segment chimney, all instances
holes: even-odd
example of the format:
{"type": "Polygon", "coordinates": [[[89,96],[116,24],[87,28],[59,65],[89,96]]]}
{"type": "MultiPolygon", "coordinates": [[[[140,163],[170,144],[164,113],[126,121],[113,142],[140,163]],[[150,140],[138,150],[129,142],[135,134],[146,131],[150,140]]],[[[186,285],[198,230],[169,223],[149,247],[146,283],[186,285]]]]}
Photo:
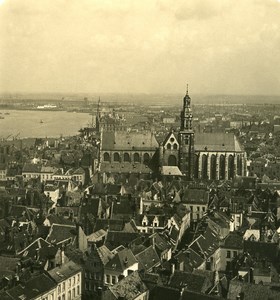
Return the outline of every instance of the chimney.
{"type": "MultiPolygon", "coordinates": [[[[153,234],[152,237],[152,246],[154,250],[155,248],[155,234],[153,234]]],[[[154,227],[153,230],[154,232],[154,227]]]]}
{"type": "Polygon", "coordinates": [[[40,254],[40,248],[36,248],[36,260],[39,260],[40,254]]]}
{"type": "Polygon", "coordinates": [[[126,267],[128,263],[128,261],[127,256],[126,258],[125,256],[124,263],[126,267]]]}
{"type": "Polygon", "coordinates": [[[254,281],[254,273],[253,275],[254,271],[253,273],[254,269],[251,267],[249,270],[249,283],[253,283],[254,281]]]}
{"type": "Polygon", "coordinates": [[[172,263],[171,266],[171,274],[174,274],[175,272],[175,263],[172,263]]]}
{"type": "Polygon", "coordinates": [[[15,272],[18,277],[21,270],[21,264],[19,261],[16,265],[16,272],[15,272]]]}
{"type": "Polygon", "coordinates": [[[65,246],[63,245],[62,244],[61,251],[61,264],[62,266],[65,262],[65,252],[64,249],[65,251],[65,246]]]}

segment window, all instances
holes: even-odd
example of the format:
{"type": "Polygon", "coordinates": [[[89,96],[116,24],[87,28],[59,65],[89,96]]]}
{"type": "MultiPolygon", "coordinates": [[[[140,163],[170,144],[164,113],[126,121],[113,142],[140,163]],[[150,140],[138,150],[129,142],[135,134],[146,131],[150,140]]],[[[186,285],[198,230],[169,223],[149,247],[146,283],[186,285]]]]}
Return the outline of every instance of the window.
{"type": "Polygon", "coordinates": [[[62,295],[62,300],[65,300],[65,294],[62,295]]]}
{"type": "Polygon", "coordinates": [[[105,281],[106,283],[110,283],[110,275],[106,275],[106,280],[105,281]]]}
{"type": "Polygon", "coordinates": [[[193,206],[190,206],[190,210],[193,211],[193,206]]]}
{"type": "Polygon", "coordinates": [[[68,285],[70,288],[71,284],[71,279],[68,279],[68,285]]]}
{"type": "Polygon", "coordinates": [[[228,251],[227,252],[226,258],[231,258],[231,253],[232,252],[228,251]]]}
{"type": "Polygon", "coordinates": [[[147,164],[150,160],[150,155],[147,153],[145,153],[143,157],[144,164],[145,162],[147,164]]]}
{"type": "Polygon", "coordinates": [[[63,282],[62,285],[62,290],[64,293],[65,289],[65,282],[63,282]]]}
{"type": "Polygon", "coordinates": [[[113,158],[115,162],[120,162],[120,157],[119,153],[115,152],[117,153],[114,153],[113,158]]]}
{"type": "Polygon", "coordinates": [[[76,277],[74,275],[73,280],[73,285],[75,285],[76,281],[76,277]]]}
{"type": "Polygon", "coordinates": [[[197,211],[200,211],[200,207],[198,205],[197,207],[197,211]]]}
{"type": "Polygon", "coordinates": [[[171,144],[169,142],[167,145],[167,149],[171,150],[171,144]]]}
{"type": "Polygon", "coordinates": [[[112,276],[112,284],[115,284],[116,282],[116,276],[112,276]]]}
{"type": "Polygon", "coordinates": [[[80,280],[80,274],[78,274],[77,277],[77,282],[81,281],[80,280]]]}
{"type": "Polygon", "coordinates": [[[134,162],[140,162],[140,155],[138,153],[134,153],[133,160],[134,158],[134,162]]]}
{"type": "Polygon", "coordinates": [[[75,296],[75,288],[73,288],[72,291],[73,298],[75,298],[76,294],[75,296]]]}
{"type": "Polygon", "coordinates": [[[205,212],[205,207],[202,207],[202,211],[205,212]]]}
{"type": "Polygon", "coordinates": [[[80,286],[78,284],[77,289],[77,295],[81,294],[80,293],[80,286]]]}
{"type": "Polygon", "coordinates": [[[233,257],[237,257],[237,251],[233,251],[233,257]]]}
{"type": "Polygon", "coordinates": [[[124,153],[124,161],[126,162],[130,162],[130,157],[129,153],[124,153]]]}
{"type": "Polygon", "coordinates": [[[173,147],[174,150],[177,150],[178,149],[178,145],[176,144],[174,144],[173,147]]]}
{"type": "Polygon", "coordinates": [[[68,293],[68,298],[69,300],[72,299],[71,296],[71,290],[69,290],[68,293]]]}
{"type": "Polygon", "coordinates": [[[61,292],[61,285],[58,285],[58,294],[62,293],[61,292]]]}
{"type": "Polygon", "coordinates": [[[105,160],[103,161],[110,161],[110,157],[109,153],[105,152],[107,153],[104,153],[103,159],[105,160]]]}

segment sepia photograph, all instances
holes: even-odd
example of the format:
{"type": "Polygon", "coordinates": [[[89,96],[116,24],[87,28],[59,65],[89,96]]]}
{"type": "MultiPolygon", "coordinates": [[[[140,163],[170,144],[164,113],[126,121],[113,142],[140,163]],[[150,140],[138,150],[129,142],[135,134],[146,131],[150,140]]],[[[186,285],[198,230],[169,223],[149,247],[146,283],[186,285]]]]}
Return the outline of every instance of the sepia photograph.
{"type": "Polygon", "coordinates": [[[0,300],[280,300],[280,0],[0,0],[0,300]]]}

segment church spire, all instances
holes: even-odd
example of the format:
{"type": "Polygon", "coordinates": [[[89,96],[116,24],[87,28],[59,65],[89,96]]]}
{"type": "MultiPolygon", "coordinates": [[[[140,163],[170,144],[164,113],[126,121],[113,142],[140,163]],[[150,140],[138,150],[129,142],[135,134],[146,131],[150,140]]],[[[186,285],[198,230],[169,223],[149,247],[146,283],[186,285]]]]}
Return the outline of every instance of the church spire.
{"type": "Polygon", "coordinates": [[[192,130],[192,118],[193,118],[192,114],[191,103],[191,99],[189,95],[188,89],[188,85],[187,83],[186,94],[183,99],[183,108],[181,112],[181,130],[192,130]]]}
{"type": "Polygon", "coordinates": [[[99,98],[97,108],[97,116],[100,117],[100,95],[99,98]]]}
{"type": "Polygon", "coordinates": [[[101,117],[100,108],[100,96],[98,102],[97,106],[96,119],[96,130],[99,132],[101,128],[100,127],[100,121],[101,117]]]}

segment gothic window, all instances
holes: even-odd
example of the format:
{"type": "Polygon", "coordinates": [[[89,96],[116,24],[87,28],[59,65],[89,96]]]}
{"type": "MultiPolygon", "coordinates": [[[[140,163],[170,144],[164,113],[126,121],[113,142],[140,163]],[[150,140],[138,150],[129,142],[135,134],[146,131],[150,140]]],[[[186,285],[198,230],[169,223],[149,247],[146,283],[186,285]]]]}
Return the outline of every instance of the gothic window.
{"type": "Polygon", "coordinates": [[[134,162],[140,162],[140,157],[139,153],[134,153],[133,159],[134,157],[134,162]]]}
{"type": "Polygon", "coordinates": [[[194,178],[198,178],[199,166],[199,157],[200,156],[196,155],[194,157],[194,178]]]}
{"type": "Polygon", "coordinates": [[[169,142],[167,145],[167,149],[170,150],[171,150],[171,144],[169,142]]]}
{"type": "Polygon", "coordinates": [[[130,162],[130,158],[129,153],[124,153],[124,162],[130,162]]]}
{"type": "Polygon", "coordinates": [[[189,136],[185,136],[184,139],[185,146],[186,145],[190,144],[189,143],[189,136]]]}
{"type": "Polygon", "coordinates": [[[212,154],[211,157],[211,165],[210,178],[214,180],[216,179],[216,155],[212,154]]]}
{"type": "Polygon", "coordinates": [[[220,179],[223,180],[225,179],[225,157],[224,155],[220,155],[219,168],[220,179]]]}
{"type": "Polygon", "coordinates": [[[238,155],[237,158],[237,174],[241,176],[242,174],[242,167],[243,167],[242,163],[242,159],[241,155],[238,155]]]}
{"type": "Polygon", "coordinates": [[[178,145],[176,143],[173,145],[173,149],[176,150],[178,149],[178,145]]]}
{"type": "Polygon", "coordinates": [[[207,179],[208,177],[207,170],[208,172],[208,157],[205,153],[202,157],[202,171],[201,173],[202,179],[207,179]]]}
{"type": "Polygon", "coordinates": [[[115,152],[114,155],[114,161],[116,162],[120,162],[120,157],[119,153],[115,152]]]}
{"type": "Polygon", "coordinates": [[[172,155],[171,154],[168,158],[168,166],[177,166],[177,160],[176,156],[172,155]]]}
{"type": "Polygon", "coordinates": [[[109,153],[105,152],[103,157],[104,159],[104,161],[110,161],[110,157],[109,153]]]}
{"type": "Polygon", "coordinates": [[[145,165],[146,164],[150,161],[150,155],[147,153],[145,153],[143,157],[145,165]]]}
{"type": "Polygon", "coordinates": [[[228,176],[229,178],[227,179],[232,179],[234,176],[234,159],[233,155],[230,155],[228,158],[228,176]]]}

